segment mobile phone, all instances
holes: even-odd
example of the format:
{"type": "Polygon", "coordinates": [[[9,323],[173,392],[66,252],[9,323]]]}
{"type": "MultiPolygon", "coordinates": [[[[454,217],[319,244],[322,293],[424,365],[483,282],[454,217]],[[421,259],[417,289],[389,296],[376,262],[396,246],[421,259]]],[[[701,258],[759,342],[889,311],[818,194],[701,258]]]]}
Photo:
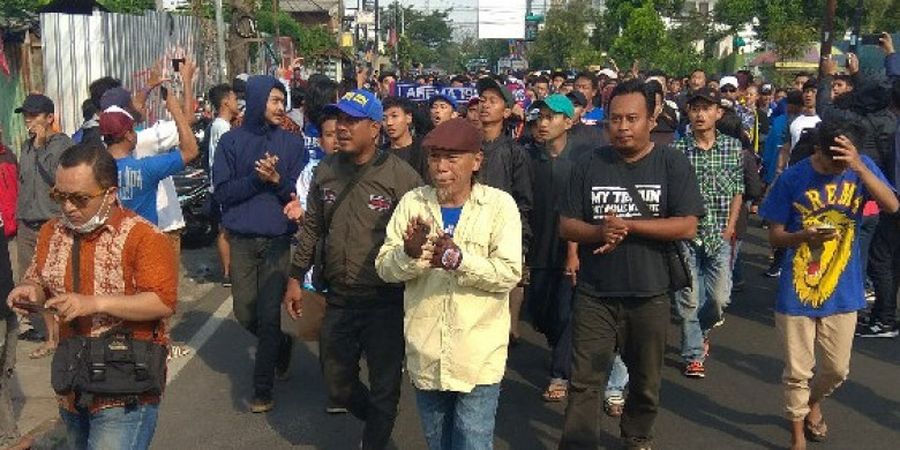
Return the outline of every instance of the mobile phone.
{"type": "Polygon", "coordinates": [[[818,232],[823,233],[828,233],[832,232],[836,230],[836,226],[829,224],[820,224],[815,226],[815,230],[818,232]]]}
{"type": "Polygon", "coordinates": [[[43,305],[27,301],[23,301],[19,300],[13,302],[13,306],[18,309],[24,310],[30,313],[42,313],[46,311],[49,312],[55,312],[55,309],[49,308],[45,308],[43,305]]]}
{"type": "Polygon", "coordinates": [[[168,89],[164,86],[160,86],[160,93],[161,97],[164,101],[167,100],[168,94],[168,89]]]}
{"type": "Polygon", "coordinates": [[[860,41],[862,45],[880,45],[880,40],[882,36],[881,34],[866,34],[861,37],[861,41],[860,41]]]}
{"type": "Polygon", "coordinates": [[[172,61],[172,65],[174,72],[179,72],[180,70],[180,66],[185,62],[185,58],[177,58],[170,61],[172,61]]]}

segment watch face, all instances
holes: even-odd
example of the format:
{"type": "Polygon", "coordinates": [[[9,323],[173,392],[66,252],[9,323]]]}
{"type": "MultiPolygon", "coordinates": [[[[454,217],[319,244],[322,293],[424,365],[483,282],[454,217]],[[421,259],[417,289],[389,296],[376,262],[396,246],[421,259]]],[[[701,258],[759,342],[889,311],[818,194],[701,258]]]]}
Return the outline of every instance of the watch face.
{"type": "Polygon", "coordinates": [[[457,268],[460,262],[460,258],[461,254],[459,248],[449,248],[444,251],[441,260],[442,264],[445,269],[453,269],[457,268]]]}

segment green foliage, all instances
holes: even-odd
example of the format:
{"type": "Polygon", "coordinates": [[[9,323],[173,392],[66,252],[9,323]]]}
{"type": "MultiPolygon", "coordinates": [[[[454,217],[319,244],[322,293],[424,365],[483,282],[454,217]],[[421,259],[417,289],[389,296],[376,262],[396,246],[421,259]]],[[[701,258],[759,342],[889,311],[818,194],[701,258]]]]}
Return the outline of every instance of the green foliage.
{"type": "Polygon", "coordinates": [[[713,14],[716,21],[726,25],[732,30],[737,29],[748,23],[751,23],[757,7],[757,0],[720,0],[716,3],[713,14]]]}
{"type": "Polygon", "coordinates": [[[596,26],[598,15],[587,0],[570,0],[564,7],[550,9],[547,14],[544,29],[538,32],[537,38],[530,48],[527,56],[531,67],[550,68],[573,67],[583,67],[587,65],[602,63],[602,54],[594,44],[588,32],[590,26],[596,26]]]}
{"type": "Polygon", "coordinates": [[[422,64],[426,66],[437,64],[447,69],[458,64],[459,47],[451,41],[452,33],[452,20],[448,18],[451,10],[424,12],[407,6],[404,11],[404,27],[405,35],[400,37],[398,47],[398,55],[401,67],[408,70],[413,64],[422,64]]]}
{"type": "Polygon", "coordinates": [[[112,12],[132,14],[141,14],[147,10],[155,10],[156,5],[154,0],[99,0],[97,1],[112,12]]]}
{"type": "Polygon", "coordinates": [[[278,29],[281,35],[293,38],[298,54],[307,57],[313,57],[326,50],[336,47],[335,37],[323,26],[308,26],[298,23],[286,12],[280,11],[274,15],[271,6],[271,0],[263,0],[260,10],[256,12],[257,25],[260,30],[274,35],[276,19],[278,24],[278,29]]]}

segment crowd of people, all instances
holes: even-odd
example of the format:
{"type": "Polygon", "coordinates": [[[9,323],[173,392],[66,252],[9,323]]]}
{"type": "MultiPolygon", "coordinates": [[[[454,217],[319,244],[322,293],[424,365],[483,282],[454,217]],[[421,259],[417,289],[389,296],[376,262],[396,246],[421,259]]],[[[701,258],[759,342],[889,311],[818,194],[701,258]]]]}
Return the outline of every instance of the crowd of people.
{"type": "Polygon", "coordinates": [[[783,352],[784,412],[791,424],[791,450],[828,437],[821,402],[847,378],[854,337],[897,337],[897,291],[900,278],[900,158],[900,60],[887,33],[882,35],[886,74],[863,74],[852,53],[845,69],[825,58],[820,78],[800,72],[789,87],[758,80],[747,70],[716,77],[698,69],[684,77],[655,70],[541,71],[521,76],[470,73],[443,80],[422,75],[409,83],[473,88],[478,96],[463,98],[440,88],[421,102],[397,94],[399,74],[360,71],[354,83],[339,83],[320,74],[284,83],[271,75],[243,75],[208,90],[211,123],[199,143],[193,132],[195,64],[188,59],[180,67],[178,87],[156,70],[146,85],[127,90],[118,79],[106,76],[89,84],[82,128],[71,138],[57,129],[54,100],[35,92],[18,107],[30,134],[14,162],[5,147],[0,154],[0,182],[12,205],[1,204],[0,293],[8,300],[0,306],[0,432],[6,440],[17,436],[9,393],[19,321],[44,322],[45,342],[30,357],[53,357],[51,383],[60,397],[60,414],[73,449],[148,448],[154,435],[165,378],[166,354],[173,355],[167,324],[177,307],[181,232],[185,225],[171,177],[193,163],[210,168],[210,214],[217,215],[223,286],[231,288],[235,320],[256,338],[250,413],[273,410],[280,380],[289,379],[294,338],[281,329],[282,312],[298,320],[312,297],[325,298],[318,350],[331,414],[349,413],[365,423],[360,449],[386,449],[394,427],[404,373],[412,383],[423,433],[430,450],[492,449],[495,418],[509,349],[517,339],[520,310],[546,338],[552,354],[543,401],[567,402],[559,449],[596,449],[599,411],[619,419],[623,448],[648,450],[653,445],[668,324],[673,313],[680,323],[683,376],[700,380],[731,299],[745,284],[741,252],[751,215],[758,214],[768,231],[773,261],[765,275],[778,279],[775,321],[783,352]],[[147,100],[158,94],[171,119],[147,123],[147,100]],[[19,271],[15,285],[5,239],[14,238],[19,271]],[[359,379],[363,360],[369,380],[359,379]]]}

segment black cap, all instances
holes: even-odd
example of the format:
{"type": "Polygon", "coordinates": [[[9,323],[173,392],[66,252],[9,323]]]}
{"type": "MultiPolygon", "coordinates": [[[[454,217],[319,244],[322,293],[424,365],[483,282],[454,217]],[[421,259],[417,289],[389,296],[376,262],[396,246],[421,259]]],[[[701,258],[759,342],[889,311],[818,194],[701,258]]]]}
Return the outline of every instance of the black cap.
{"type": "Polygon", "coordinates": [[[575,106],[587,107],[587,102],[586,97],[579,91],[572,91],[565,95],[570,99],[575,106]]]}
{"type": "Polygon", "coordinates": [[[479,97],[483,97],[483,93],[488,90],[493,89],[498,91],[504,99],[507,107],[510,108],[516,103],[512,95],[506,87],[501,85],[494,79],[490,77],[483,77],[476,82],[476,87],[479,97]]]}
{"type": "Polygon", "coordinates": [[[720,104],[721,100],[721,97],[718,91],[711,89],[707,87],[702,88],[692,92],[688,97],[687,101],[689,104],[699,99],[702,99],[715,104],[720,104]]]}
{"type": "Polygon", "coordinates": [[[54,105],[52,101],[49,97],[39,94],[30,94],[25,99],[21,107],[15,108],[14,113],[30,113],[34,114],[45,113],[54,113],[54,105]]]}

